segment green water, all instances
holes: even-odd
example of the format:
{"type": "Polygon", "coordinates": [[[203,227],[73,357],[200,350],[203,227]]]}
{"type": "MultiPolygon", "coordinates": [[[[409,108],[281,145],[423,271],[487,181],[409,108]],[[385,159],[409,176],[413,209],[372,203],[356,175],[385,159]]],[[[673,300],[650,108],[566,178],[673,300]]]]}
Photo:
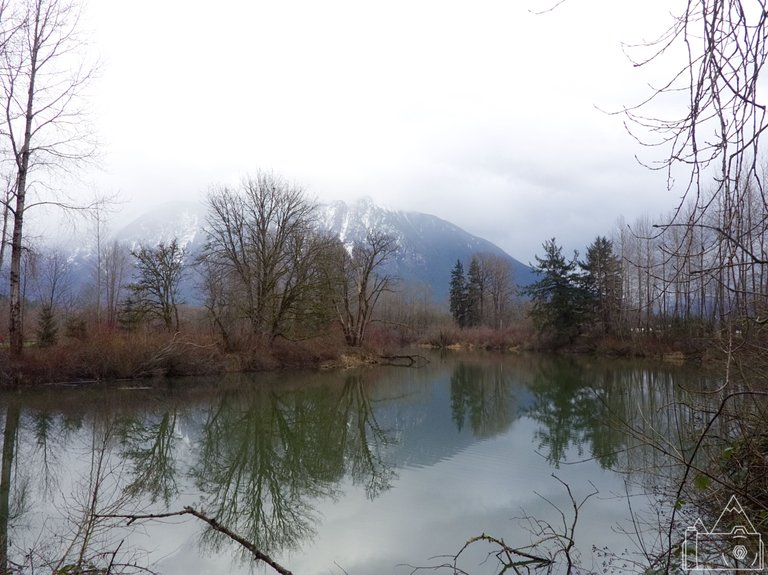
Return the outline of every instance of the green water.
{"type": "MultiPolygon", "coordinates": [[[[58,387],[0,396],[5,451],[0,499],[8,502],[8,555],[11,565],[54,565],[57,558],[91,556],[96,564],[136,564],[164,574],[270,571],[247,560],[239,547],[190,516],[136,523],[127,528],[124,520],[100,519],[84,547],[81,520],[91,508],[102,514],[160,513],[194,505],[259,547],[296,574],[348,573],[358,575],[412,572],[412,566],[435,566],[472,536],[488,532],[515,546],[532,542],[531,525],[516,519],[526,515],[558,525],[573,515],[563,481],[579,499],[596,490],[580,511],[576,539],[583,563],[591,569],[603,559],[592,547],[616,554],[633,545],[617,528],[629,519],[626,493],[651,487],[669,473],[664,456],[637,436],[643,432],[675,443],[685,440],[689,414],[677,407],[688,392],[710,384],[698,371],[670,365],[520,356],[452,354],[430,356],[430,364],[420,369],[384,367],[334,372],[262,374],[200,379],[164,380],[85,389],[58,387]]],[[[495,573],[496,562],[481,549],[465,558],[472,573],[495,573]]],[[[635,511],[648,505],[638,500],[635,511]]]]}

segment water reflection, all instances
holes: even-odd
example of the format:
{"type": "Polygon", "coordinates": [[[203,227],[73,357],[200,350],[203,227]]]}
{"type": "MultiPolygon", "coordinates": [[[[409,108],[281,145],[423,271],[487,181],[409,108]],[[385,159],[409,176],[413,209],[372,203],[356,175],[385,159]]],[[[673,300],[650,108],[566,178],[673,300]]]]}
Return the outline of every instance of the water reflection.
{"type": "Polygon", "coordinates": [[[612,373],[588,369],[584,364],[574,360],[557,358],[553,360],[539,363],[530,384],[533,401],[526,414],[541,425],[535,433],[535,440],[538,448],[555,467],[565,460],[571,448],[575,448],[579,458],[583,458],[586,452],[604,467],[612,467],[617,463],[618,453],[624,446],[624,434],[616,432],[618,418],[625,417],[624,405],[616,401],[617,397],[611,390],[612,373]]]}
{"type": "MultiPolygon", "coordinates": [[[[685,435],[685,416],[666,409],[680,395],[673,384],[689,376],[668,368],[533,357],[464,357],[437,359],[426,369],[391,368],[319,374],[262,376],[156,384],[151,390],[57,390],[2,397],[3,445],[0,503],[0,572],[7,572],[8,557],[19,563],[42,528],[56,524],[48,517],[63,506],[62,494],[78,485],[92,484],[93,454],[99,444],[110,464],[111,481],[100,483],[117,492],[101,498],[104,506],[160,511],[194,504],[268,553],[306,547],[324,524],[319,508],[330,502],[343,503],[350,490],[359,489],[371,503],[398,486],[400,470],[427,468],[452,457],[478,441],[515,434],[518,421],[532,422],[531,436],[519,436],[555,467],[573,458],[593,458],[604,468],[629,469],[633,463],[651,464],[657,455],[625,430],[628,425],[656,433],[685,435]],[[17,522],[30,476],[36,478],[29,502],[37,514],[25,522],[17,522]]],[[[214,531],[205,531],[201,542],[208,551],[223,551],[224,540],[214,531]]],[[[537,489],[535,483],[519,489],[537,489]]]]}
{"type": "Polygon", "coordinates": [[[177,432],[178,408],[174,405],[156,413],[148,413],[142,417],[124,417],[117,420],[117,431],[122,447],[122,457],[129,462],[132,473],[131,480],[126,489],[129,494],[134,495],[145,493],[153,504],[160,500],[167,506],[179,491],[177,478],[178,466],[176,455],[178,442],[180,438],[177,432]]]}
{"type": "MultiPolygon", "coordinates": [[[[320,386],[284,393],[274,389],[255,388],[227,393],[208,408],[202,431],[200,452],[190,471],[197,487],[206,497],[209,512],[266,551],[296,547],[302,540],[313,536],[318,519],[311,501],[339,496],[338,485],[346,475],[365,485],[370,498],[390,487],[394,472],[384,458],[384,449],[394,438],[376,422],[363,375],[347,375],[342,386],[320,386]]],[[[212,533],[208,540],[214,547],[221,540],[212,533]]]]}
{"type": "Polygon", "coordinates": [[[477,437],[490,437],[506,431],[514,419],[519,416],[514,401],[515,397],[514,392],[517,387],[510,371],[502,364],[474,364],[462,362],[455,367],[451,376],[451,402],[452,418],[460,432],[467,423],[477,437]]]}
{"type": "Polygon", "coordinates": [[[12,511],[11,488],[11,483],[20,417],[20,407],[17,401],[11,401],[6,405],[5,414],[5,421],[3,435],[3,442],[2,459],[0,471],[0,573],[8,572],[9,528],[12,519],[19,513],[12,511]]]}
{"type": "MultiPolygon", "coordinates": [[[[669,416],[669,407],[676,392],[671,374],[662,367],[655,371],[647,366],[605,362],[588,362],[574,358],[548,358],[533,357],[520,359],[513,364],[496,361],[459,362],[453,370],[450,380],[452,418],[459,432],[467,427],[478,438],[488,438],[506,432],[519,417],[528,417],[538,424],[533,439],[536,448],[555,469],[570,459],[594,458],[605,468],[614,468],[625,460],[621,456],[634,444],[626,432],[629,425],[647,427],[649,416],[655,427],[663,416],[669,416]]],[[[662,427],[668,434],[669,424],[662,427]]]]}

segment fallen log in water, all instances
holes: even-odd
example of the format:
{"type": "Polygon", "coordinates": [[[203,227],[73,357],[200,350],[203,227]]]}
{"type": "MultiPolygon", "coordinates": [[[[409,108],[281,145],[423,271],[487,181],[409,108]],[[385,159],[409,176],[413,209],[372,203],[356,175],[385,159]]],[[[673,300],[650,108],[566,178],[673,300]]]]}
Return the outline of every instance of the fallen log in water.
{"type": "Polygon", "coordinates": [[[426,357],[419,355],[381,355],[380,358],[382,360],[381,364],[402,367],[422,367],[430,362],[426,357]]]}

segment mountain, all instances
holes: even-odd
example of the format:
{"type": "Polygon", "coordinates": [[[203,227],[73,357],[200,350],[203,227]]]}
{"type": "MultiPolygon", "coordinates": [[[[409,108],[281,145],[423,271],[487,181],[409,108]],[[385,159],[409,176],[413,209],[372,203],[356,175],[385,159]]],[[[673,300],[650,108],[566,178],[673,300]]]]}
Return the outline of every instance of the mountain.
{"type": "Polygon", "coordinates": [[[321,206],[319,214],[319,227],[336,235],[344,242],[362,241],[369,230],[381,230],[395,237],[400,247],[390,270],[403,280],[430,286],[434,300],[443,303],[448,301],[450,274],[458,259],[467,267],[472,255],[476,253],[488,253],[507,258],[512,267],[515,282],[521,285],[528,285],[534,281],[532,270],[490,242],[467,232],[455,225],[436,216],[418,212],[391,210],[376,205],[368,197],[351,204],[339,201],[321,206]]]}
{"type": "Polygon", "coordinates": [[[197,253],[203,246],[205,239],[204,227],[206,212],[205,204],[200,203],[181,201],[175,201],[163,204],[137,218],[115,233],[112,239],[127,244],[132,250],[140,245],[147,246],[155,246],[160,243],[169,244],[175,237],[181,247],[185,248],[191,253],[197,253]]]}
{"type": "MultiPolygon", "coordinates": [[[[364,239],[368,231],[381,230],[395,237],[399,247],[396,257],[390,262],[388,271],[408,282],[430,286],[434,302],[447,303],[451,270],[458,259],[467,266],[472,254],[481,252],[494,254],[509,259],[516,283],[527,286],[534,280],[530,268],[510,256],[499,247],[467,232],[451,223],[432,215],[421,213],[386,209],[365,198],[349,204],[341,201],[320,205],[317,213],[319,229],[336,235],[347,244],[364,239]]],[[[156,245],[161,242],[169,243],[174,237],[194,256],[205,242],[205,209],[204,205],[188,202],[171,202],[144,214],[117,232],[113,238],[134,248],[138,245],[156,245]]]]}

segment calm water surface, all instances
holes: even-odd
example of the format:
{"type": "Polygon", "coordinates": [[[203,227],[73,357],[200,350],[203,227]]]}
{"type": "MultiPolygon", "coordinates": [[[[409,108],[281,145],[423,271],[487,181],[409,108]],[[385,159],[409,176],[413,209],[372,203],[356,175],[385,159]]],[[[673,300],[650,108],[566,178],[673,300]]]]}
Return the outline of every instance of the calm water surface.
{"type": "MultiPolygon", "coordinates": [[[[5,444],[14,447],[13,468],[3,475],[12,518],[8,527],[11,559],[20,564],[32,549],[40,558],[59,557],[76,536],[81,510],[94,506],[102,513],[158,513],[191,505],[203,510],[259,546],[296,574],[348,573],[358,575],[412,572],[410,565],[435,565],[437,556],[457,551],[469,537],[489,532],[516,546],[530,543],[532,536],[516,518],[526,514],[560,523],[554,504],[570,514],[567,494],[553,474],[569,485],[577,499],[598,490],[582,508],[575,536],[587,567],[602,561],[592,546],[618,552],[632,544],[616,527],[627,522],[626,490],[654,484],[663,465],[660,455],[626,432],[628,425],[673,439],[680,431],[685,415],[671,408],[686,392],[707,384],[701,373],[669,365],[559,359],[542,357],[453,354],[430,356],[431,364],[419,369],[384,367],[339,372],[255,375],[139,383],[149,388],[72,389],[62,388],[0,396],[5,444]]],[[[165,574],[250,572],[254,567],[235,546],[190,517],[117,528],[107,521],[88,543],[91,549],[113,550],[119,545],[118,557],[165,574]]],[[[467,556],[472,573],[493,573],[494,561],[479,565],[485,553],[467,556]]]]}

